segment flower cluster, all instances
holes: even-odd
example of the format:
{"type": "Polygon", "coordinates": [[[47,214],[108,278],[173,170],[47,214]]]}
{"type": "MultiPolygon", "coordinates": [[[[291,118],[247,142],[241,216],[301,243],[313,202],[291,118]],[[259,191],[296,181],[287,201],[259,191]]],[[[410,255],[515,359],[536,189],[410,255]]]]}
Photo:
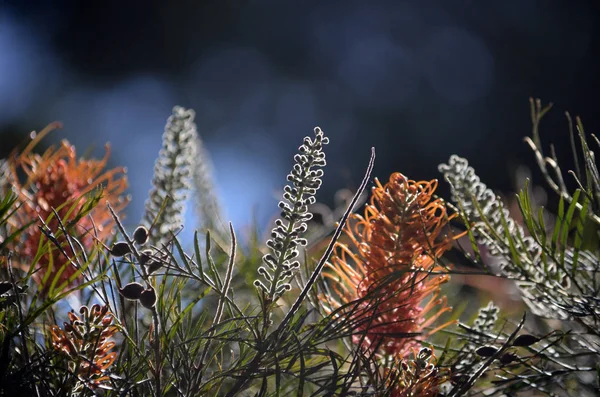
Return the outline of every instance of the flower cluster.
{"type": "MultiPolygon", "coordinates": [[[[36,221],[42,218],[53,234],[59,230],[59,220],[52,215],[55,209],[63,224],[70,226],[70,233],[76,232],[83,247],[89,249],[94,246],[95,239],[103,240],[112,234],[114,220],[103,204],[88,209],[90,216],[81,216],[85,200],[84,195],[102,189],[102,202],[109,201],[117,211],[121,211],[128,203],[128,198],[123,195],[128,185],[124,167],[120,167],[105,171],[110,153],[110,146],[106,145],[106,154],[102,160],[91,160],[77,159],[75,148],[64,139],[57,148],[51,147],[40,155],[30,152],[40,139],[56,125],[51,125],[41,132],[22,153],[14,153],[8,160],[7,182],[12,188],[22,204],[8,222],[16,229],[21,228],[34,223],[26,229],[25,237],[19,250],[21,267],[29,268],[27,261],[36,257],[43,234],[36,221]],[[21,173],[25,175],[24,183],[20,177],[21,173]]],[[[50,281],[42,286],[42,292],[47,291],[50,282],[58,275],[58,285],[69,279],[77,270],[57,247],[50,246],[48,250],[39,260],[34,278],[39,283],[46,278],[50,281]]],[[[59,235],[57,239],[68,256],[74,255],[67,243],[65,235],[59,235]]]]}
{"type": "Polygon", "coordinates": [[[193,169],[193,181],[196,198],[196,211],[200,221],[200,230],[220,230],[220,225],[222,212],[218,197],[217,197],[212,175],[213,175],[212,163],[209,152],[198,134],[196,141],[196,160],[193,169]]]}
{"type": "Polygon", "coordinates": [[[93,388],[110,379],[105,374],[107,369],[112,365],[117,356],[117,352],[111,352],[116,343],[109,340],[117,331],[117,327],[113,325],[114,316],[108,310],[107,306],[102,307],[96,304],[90,308],[82,306],[79,311],[82,316],[81,318],[72,312],[68,313],[70,323],[64,323],[64,330],[54,324],[50,330],[53,348],[67,360],[68,370],[78,378],[78,384],[73,390],[81,389],[84,385],[93,388]]]}
{"type": "Polygon", "coordinates": [[[162,146],[155,164],[151,190],[146,204],[142,222],[150,229],[150,244],[158,246],[169,241],[169,232],[174,232],[183,225],[184,204],[188,196],[188,192],[192,187],[193,172],[196,162],[198,135],[194,121],[195,111],[176,106],[167,122],[162,139],[162,146]]]}
{"type": "MultiPolygon", "coordinates": [[[[449,160],[448,164],[440,164],[438,168],[443,174],[445,179],[450,183],[452,200],[461,204],[463,210],[470,218],[477,222],[474,232],[482,243],[487,245],[490,250],[491,255],[497,255],[508,256],[510,251],[509,245],[498,245],[491,236],[494,231],[501,237],[506,233],[520,237],[516,241],[518,251],[530,253],[532,257],[537,258],[541,252],[539,245],[530,236],[526,236],[522,227],[512,219],[508,210],[501,201],[480,179],[473,168],[469,165],[467,160],[453,154],[449,160]],[[485,233],[486,228],[494,229],[485,233]],[[487,223],[482,220],[486,216],[487,223]]],[[[520,272],[512,268],[510,262],[503,262],[503,267],[508,266],[506,270],[516,274],[520,272]]]]}
{"type": "Polygon", "coordinates": [[[586,252],[574,256],[572,248],[565,248],[562,256],[564,263],[562,264],[544,251],[546,249],[532,236],[527,234],[524,228],[511,217],[509,211],[500,199],[482,182],[466,159],[452,154],[447,164],[439,164],[439,169],[451,186],[452,200],[459,203],[465,214],[473,224],[472,230],[478,241],[489,249],[490,254],[499,260],[500,274],[516,279],[516,284],[529,308],[537,315],[549,317],[557,316],[563,319],[571,317],[566,309],[572,303],[562,298],[559,303],[549,299],[544,290],[548,287],[562,292],[556,296],[564,297],[568,295],[568,289],[570,281],[565,269],[575,266],[574,257],[580,257],[580,264],[591,263],[586,252]]]}
{"type": "Polygon", "coordinates": [[[455,364],[454,369],[458,372],[470,367],[476,360],[476,351],[479,347],[489,343],[491,338],[490,335],[494,335],[494,328],[498,319],[499,309],[491,300],[487,306],[480,309],[472,327],[468,327],[463,324],[463,327],[470,328],[469,339],[462,349],[462,356],[459,362],[455,364]]]}
{"type": "Polygon", "coordinates": [[[356,324],[353,341],[367,351],[403,358],[416,344],[415,339],[406,337],[421,332],[428,327],[443,313],[451,309],[446,306],[446,298],[439,298],[439,286],[450,278],[446,275],[431,276],[431,272],[443,270],[438,260],[444,251],[448,250],[454,237],[441,236],[444,227],[450,218],[442,200],[432,198],[437,185],[436,180],[416,182],[408,179],[400,173],[393,173],[384,187],[377,181],[369,204],[363,216],[354,213],[345,227],[345,238],[349,243],[337,242],[334,253],[328,264],[330,271],[323,274],[330,280],[331,289],[338,296],[324,295],[319,297],[328,313],[347,305],[347,316],[353,317],[356,324]]]}
{"type": "Polygon", "coordinates": [[[258,272],[264,279],[264,283],[260,279],[254,282],[255,286],[263,290],[268,297],[274,301],[292,287],[288,282],[294,272],[300,265],[296,259],[299,254],[298,247],[306,245],[306,239],[299,237],[307,231],[307,222],[312,218],[312,214],[308,211],[308,206],[315,202],[315,195],[320,186],[323,173],[322,167],[326,166],[325,155],[323,145],[328,144],[329,140],[318,126],[314,131],[316,138],[305,137],[303,144],[299,148],[300,153],[294,156],[295,163],[292,170],[288,176],[288,180],[291,184],[284,187],[283,201],[279,203],[282,219],[276,220],[276,226],[272,229],[271,238],[266,242],[270,252],[263,257],[263,262],[267,265],[259,267],[258,272]]]}

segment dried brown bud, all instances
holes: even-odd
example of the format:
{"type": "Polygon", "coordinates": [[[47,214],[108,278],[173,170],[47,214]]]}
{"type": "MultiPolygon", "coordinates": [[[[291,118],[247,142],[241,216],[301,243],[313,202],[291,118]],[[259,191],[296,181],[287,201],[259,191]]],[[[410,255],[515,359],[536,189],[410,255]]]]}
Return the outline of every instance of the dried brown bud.
{"type": "Polygon", "coordinates": [[[151,308],[156,304],[157,298],[156,293],[153,287],[150,287],[142,292],[139,298],[141,304],[145,307],[150,309],[151,308]]]}
{"type": "Polygon", "coordinates": [[[484,357],[489,357],[497,353],[498,349],[494,348],[496,347],[488,346],[484,346],[479,348],[475,351],[477,355],[484,357]]]}
{"type": "Polygon", "coordinates": [[[149,235],[148,231],[145,226],[140,226],[135,229],[133,236],[134,241],[138,244],[140,245],[144,245],[148,241],[149,235]]]}
{"type": "Polygon", "coordinates": [[[513,346],[519,346],[526,347],[536,343],[539,342],[540,338],[534,336],[529,334],[522,334],[524,335],[520,335],[513,341],[513,346]]]}
{"type": "Polygon", "coordinates": [[[140,253],[140,265],[143,266],[150,262],[152,259],[152,250],[148,249],[144,250],[140,253]]]}
{"type": "Polygon", "coordinates": [[[12,289],[12,284],[9,282],[0,282],[0,295],[1,295],[7,292],[11,289],[12,289]]]}
{"type": "Polygon", "coordinates": [[[518,356],[516,354],[509,352],[504,354],[499,358],[499,361],[504,365],[505,365],[517,360],[518,358],[518,356]]]}
{"type": "Polygon", "coordinates": [[[151,261],[147,263],[147,270],[150,275],[162,267],[162,262],[154,260],[151,260],[151,261]]]}
{"type": "Polygon", "coordinates": [[[131,250],[127,242],[120,241],[122,242],[118,242],[114,243],[110,251],[113,256],[117,257],[121,257],[131,252],[131,250]]]}
{"type": "Polygon", "coordinates": [[[141,284],[133,282],[128,284],[122,289],[119,289],[119,293],[124,297],[131,300],[136,300],[140,299],[141,295],[144,290],[144,288],[141,284]]]}

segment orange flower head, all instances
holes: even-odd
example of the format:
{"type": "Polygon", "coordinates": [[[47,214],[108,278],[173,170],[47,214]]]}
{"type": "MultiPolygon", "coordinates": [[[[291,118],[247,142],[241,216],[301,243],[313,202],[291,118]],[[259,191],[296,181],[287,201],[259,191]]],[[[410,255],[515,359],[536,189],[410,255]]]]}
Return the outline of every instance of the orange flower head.
{"type": "Polygon", "coordinates": [[[445,297],[439,299],[439,286],[450,278],[446,275],[431,276],[431,272],[444,271],[437,259],[451,247],[452,240],[457,237],[442,236],[442,231],[450,219],[443,201],[432,197],[437,185],[437,180],[416,182],[408,179],[400,173],[393,173],[385,187],[376,180],[369,205],[365,209],[364,216],[353,214],[349,219],[344,231],[346,243],[338,241],[328,266],[330,271],[324,273],[337,297],[322,295],[320,298],[329,313],[347,304],[354,303],[345,315],[350,315],[356,323],[354,341],[367,351],[396,356],[404,354],[417,345],[417,341],[409,336],[421,333],[443,313],[451,309],[447,307],[445,297]]]}
{"type": "MultiPolygon", "coordinates": [[[[13,152],[8,161],[8,181],[17,195],[21,204],[9,223],[16,229],[33,222],[26,230],[17,252],[21,258],[21,267],[27,267],[27,259],[31,260],[36,256],[43,234],[39,227],[39,218],[45,221],[50,230],[56,235],[59,228],[59,222],[53,215],[53,210],[57,211],[62,221],[79,240],[86,249],[90,249],[94,244],[95,238],[102,240],[106,238],[113,232],[114,220],[104,205],[98,205],[90,210],[89,216],[79,216],[83,207],[85,195],[98,189],[102,189],[102,202],[109,201],[117,211],[121,211],[129,201],[123,194],[127,187],[126,170],[121,167],[104,172],[110,153],[110,147],[106,145],[106,154],[102,160],[89,160],[77,159],[75,148],[64,139],[57,148],[51,146],[42,155],[31,153],[34,146],[50,131],[61,125],[53,123],[40,132],[21,153],[13,152]]],[[[34,278],[39,283],[49,275],[48,284],[59,274],[58,286],[69,279],[77,270],[57,247],[50,245],[52,249],[40,258],[34,278]],[[50,274],[46,275],[50,267],[50,274]]],[[[73,255],[64,237],[57,237],[67,255],[73,255]]],[[[43,293],[49,285],[42,285],[43,293]]]]}
{"type": "Polygon", "coordinates": [[[95,388],[103,382],[109,379],[105,374],[106,370],[111,366],[117,357],[117,352],[111,352],[116,343],[109,340],[117,331],[117,327],[113,325],[114,316],[109,311],[107,306],[102,307],[96,304],[89,308],[85,306],[80,307],[81,318],[72,312],[68,313],[70,323],[64,323],[64,330],[55,325],[50,328],[50,334],[53,348],[66,360],[69,371],[78,375],[79,383],[74,389],[78,389],[83,386],[82,381],[89,387],[95,388]]]}

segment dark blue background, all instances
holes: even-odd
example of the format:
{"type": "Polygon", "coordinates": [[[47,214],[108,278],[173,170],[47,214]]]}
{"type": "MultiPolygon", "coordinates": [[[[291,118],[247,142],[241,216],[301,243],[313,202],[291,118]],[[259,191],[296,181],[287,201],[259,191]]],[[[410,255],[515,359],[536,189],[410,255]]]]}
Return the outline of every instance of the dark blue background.
{"type": "Polygon", "coordinates": [[[196,109],[199,132],[212,156],[217,186],[228,217],[239,227],[249,223],[254,210],[263,226],[276,211],[276,200],[296,148],[317,124],[331,137],[321,201],[331,203],[335,189],[358,186],[372,145],[378,154],[375,174],[384,180],[392,171],[400,171],[414,179],[440,178],[435,167],[454,153],[467,157],[490,186],[504,192],[512,189],[511,175],[518,164],[532,165],[532,158],[521,138],[530,132],[528,97],[533,96],[555,103],[556,108],[543,126],[546,142],[556,142],[561,158],[571,161],[564,110],[581,115],[590,133],[600,125],[597,109],[599,29],[599,2],[534,0],[486,1],[396,1],[161,1],[114,2],[66,1],[3,1],[0,10],[0,132],[3,136],[0,155],[4,155],[30,131],[57,119],[64,122],[65,129],[52,135],[52,139],[69,138],[82,153],[93,144],[98,157],[106,140],[113,144],[112,164],[128,166],[133,197],[128,219],[135,224],[141,215],[165,121],[176,104],[196,109]]]}

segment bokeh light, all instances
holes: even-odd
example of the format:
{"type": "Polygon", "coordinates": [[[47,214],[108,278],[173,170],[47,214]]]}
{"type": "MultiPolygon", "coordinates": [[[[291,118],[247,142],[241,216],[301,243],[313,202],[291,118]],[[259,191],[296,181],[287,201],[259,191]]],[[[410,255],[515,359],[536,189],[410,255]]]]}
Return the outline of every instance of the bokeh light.
{"type": "MultiPolygon", "coordinates": [[[[246,3],[231,5],[150,3],[138,8],[124,3],[123,14],[114,15],[115,8],[98,8],[91,12],[62,1],[54,7],[34,7],[12,0],[0,15],[0,132],[5,134],[3,154],[35,130],[56,119],[64,122],[64,129],[47,139],[69,138],[83,152],[90,147],[99,156],[106,141],[113,143],[113,163],[128,166],[133,200],[127,220],[135,224],[142,213],[166,119],[175,104],[195,109],[198,129],[214,163],[215,181],[228,220],[240,226],[248,224],[256,214],[264,229],[277,212],[276,200],[296,148],[317,124],[331,137],[323,189],[317,198],[331,205],[336,189],[357,186],[371,145],[378,150],[376,173],[383,175],[397,170],[424,179],[439,177],[434,168],[452,153],[470,156],[475,164],[495,155],[501,163],[497,169],[483,169],[482,179],[504,174],[510,160],[528,152],[520,140],[529,127],[527,97],[539,96],[565,110],[578,111],[591,126],[598,117],[591,100],[600,86],[597,77],[600,16],[594,3],[561,1],[515,0],[494,3],[445,1],[417,2],[384,1],[373,3],[352,0],[341,2],[307,1],[300,5],[246,3]],[[485,156],[486,145],[494,148],[485,156]]],[[[190,234],[195,226],[195,212],[187,211],[190,234]]],[[[508,178],[497,180],[500,189],[507,189],[508,178]]]]}

